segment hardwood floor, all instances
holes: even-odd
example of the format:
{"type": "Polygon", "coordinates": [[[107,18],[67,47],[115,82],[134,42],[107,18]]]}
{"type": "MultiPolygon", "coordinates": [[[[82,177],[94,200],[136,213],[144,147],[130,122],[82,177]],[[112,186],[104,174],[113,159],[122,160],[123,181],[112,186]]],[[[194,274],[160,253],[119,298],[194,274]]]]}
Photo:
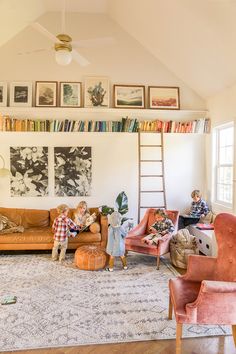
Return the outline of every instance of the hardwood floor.
{"type": "MultiPolygon", "coordinates": [[[[69,347],[44,349],[21,351],[14,351],[15,354],[87,354],[161,354],[175,354],[175,340],[161,340],[159,341],[152,341],[138,342],[115,344],[94,345],[86,346],[69,347]]],[[[236,354],[236,349],[234,345],[232,336],[222,336],[218,337],[208,337],[193,339],[183,339],[182,354],[236,354]]],[[[4,354],[9,354],[13,352],[4,352],[4,354]]]]}

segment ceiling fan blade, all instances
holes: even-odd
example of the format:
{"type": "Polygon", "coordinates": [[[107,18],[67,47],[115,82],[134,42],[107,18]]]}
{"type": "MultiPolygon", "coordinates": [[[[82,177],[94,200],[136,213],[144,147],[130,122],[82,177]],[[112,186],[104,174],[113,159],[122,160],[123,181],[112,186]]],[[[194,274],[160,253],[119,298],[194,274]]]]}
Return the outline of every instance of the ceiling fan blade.
{"type": "Polygon", "coordinates": [[[46,49],[40,48],[42,49],[38,49],[30,51],[18,52],[17,55],[27,55],[36,53],[48,51],[50,49],[46,49]]]}
{"type": "Polygon", "coordinates": [[[86,66],[90,64],[90,63],[86,58],[81,55],[75,50],[72,49],[72,58],[82,66],[86,66]]]}
{"type": "Polygon", "coordinates": [[[60,42],[57,37],[47,30],[47,29],[37,22],[33,22],[31,25],[32,27],[44,35],[48,38],[52,40],[54,42],[60,42]]]}
{"type": "Polygon", "coordinates": [[[103,46],[110,45],[114,43],[114,38],[112,37],[100,37],[102,38],[89,39],[85,40],[73,41],[71,43],[73,47],[84,47],[82,48],[98,47],[103,46]]]}

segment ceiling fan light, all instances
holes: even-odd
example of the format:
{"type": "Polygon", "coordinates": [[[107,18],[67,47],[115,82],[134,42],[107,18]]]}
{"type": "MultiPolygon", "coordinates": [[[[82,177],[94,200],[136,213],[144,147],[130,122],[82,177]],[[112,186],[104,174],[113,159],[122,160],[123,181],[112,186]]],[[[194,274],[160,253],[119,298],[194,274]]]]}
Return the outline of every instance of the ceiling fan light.
{"type": "Polygon", "coordinates": [[[55,58],[56,62],[60,65],[65,66],[70,64],[72,60],[72,56],[71,51],[69,51],[66,49],[60,49],[62,50],[57,50],[55,53],[55,58]]]}

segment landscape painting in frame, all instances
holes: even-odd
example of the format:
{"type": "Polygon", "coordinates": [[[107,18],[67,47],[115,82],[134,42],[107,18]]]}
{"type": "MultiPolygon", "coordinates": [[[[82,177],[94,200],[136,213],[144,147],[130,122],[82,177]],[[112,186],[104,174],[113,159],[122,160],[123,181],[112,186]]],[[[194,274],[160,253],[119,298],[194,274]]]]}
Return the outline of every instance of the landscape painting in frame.
{"type": "Polygon", "coordinates": [[[87,107],[109,107],[109,81],[107,77],[86,77],[85,80],[84,102],[84,106],[87,107]]]}
{"type": "Polygon", "coordinates": [[[145,108],[145,86],[129,85],[114,85],[114,107],[117,108],[145,108]]]}
{"type": "Polygon", "coordinates": [[[16,197],[16,196],[27,197],[43,197],[48,195],[48,147],[42,147],[35,146],[31,147],[10,147],[10,165],[11,171],[10,184],[10,188],[11,196],[16,197]]]}
{"type": "Polygon", "coordinates": [[[149,108],[156,109],[171,109],[176,110],[180,109],[179,94],[179,88],[177,87],[165,87],[149,86],[148,89],[149,104],[149,108]]]}
{"type": "Polygon", "coordinates": [[[55,196],[91,196],[92,165],[91,147],[83,146],[85,147],[55,147],[54,150],[55,179],[55,196]]]}
{"type": "Polygon", "coordinates": [[[60,106],[63,107],[81,107],[81,83],[79,82],[60,82],[60,106]]]}
{"type": "Polygon", "coordinates": [[[32,106],[32,83],[30,82],[14,82],[10,83],[10,106],[15,106],[22,107],[20,106],[27,107],[32,106]]]}
{"type": "Polygon", "coordinates": [[[57,82],[52,81],[52,82],[41,81],[37,81],[36,83],[35,90],[35,106],[38,107],[56,107],[57,105],[57,82]]]}

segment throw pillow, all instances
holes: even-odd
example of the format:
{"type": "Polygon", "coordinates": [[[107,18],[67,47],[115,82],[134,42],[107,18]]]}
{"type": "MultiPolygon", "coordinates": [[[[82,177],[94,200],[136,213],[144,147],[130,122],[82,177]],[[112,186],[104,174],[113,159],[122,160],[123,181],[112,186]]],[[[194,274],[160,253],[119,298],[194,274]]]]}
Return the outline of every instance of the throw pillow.
{"type": "Polygon", "coordinates": [[[7,217],[0,214],[0,234],[5,234],[17,232],[21,232],[21,234],[24,230],[24,227],[20,225],[17,225],[13,222],[7,218],[7,217]]]}

